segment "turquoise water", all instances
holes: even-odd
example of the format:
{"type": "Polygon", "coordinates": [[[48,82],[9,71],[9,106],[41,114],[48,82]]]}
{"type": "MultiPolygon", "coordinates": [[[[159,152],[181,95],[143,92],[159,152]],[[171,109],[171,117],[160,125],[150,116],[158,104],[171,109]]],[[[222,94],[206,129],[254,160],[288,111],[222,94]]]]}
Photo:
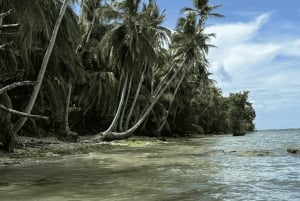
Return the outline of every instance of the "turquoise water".
{"type": "Polygon", "coordinates": [[[184,140],[175,140],[158,143],[150,143],[145,146],[130,148],[122,147],[111,150],[105,150],[100,153],[93,153],[82,155],[27,160],[20,165],[5,167],[0,167],[0,200],[10,201],[14,200],[43,201],[57,200],[78,201],[85,200],[89,201],[96,200],[113,201],[117,200],[166,201],[170,200],[197,201],[243,201],[247,200],[256,201],[266,200],[271,201],[300,201],[300,156],[286,153],[287,147],[300,147],[300,130],[277,130],[275,131],[261,131],[239,137],[225,136],[217,136],[196,138],[184,140]]]}

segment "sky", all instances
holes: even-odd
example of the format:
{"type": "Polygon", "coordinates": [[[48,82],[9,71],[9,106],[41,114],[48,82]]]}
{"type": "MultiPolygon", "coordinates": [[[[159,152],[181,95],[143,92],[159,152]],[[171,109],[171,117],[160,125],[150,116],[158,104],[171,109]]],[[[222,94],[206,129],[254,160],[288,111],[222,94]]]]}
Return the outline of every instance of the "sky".
{"type": "MultiPolygon", "coordinates": [[[[226,16],[223,18],[212,18],[207,22],[206,33],[216,33],[216,37],[209,42],[217,47],[210,50],[208,57],[211,64],[209,70],[213,73],[212,78],[217,81],[217,86],[222,89],[225,96],[231,93],[245,91],[250,91],[249,98],[253,105],[256,111],[256,117],[255,122],[257,130],[271,129],[300,128],[300,0],[210,0],[210,5],[221,5],[223,6],[215,11],[226,16]]],[[[166,17],[165,26],[171,29],[175,28],[177,20],[181,14],[181,9],[185,7],[192,7],[192,0],[156,0],[162,12],[165,9],[166,17]]]]}
{"type": "MultiPolygon", "coordinates": [[[[218,18],[211,19],[207,22],[206,33],[216,33],[216,37],[209,42],[218,48],[211,49],[208,55],[211,64],[209,69],[213,74],[212,78],[217,81],[217,86],[221,88],[225,96],[232,92],[250,91],[249,99],[253,104],[256,111],[256,117],[255,122],[257,130],[269,129],[300,128],[300,0],[210,0],[211,5],[221,5],[223,6],[215,11],[226,16],[222,19],[218,18]]],[[[180,14],[181,7],[192,7],[192,0],[157,0],[159,7],[166,12],[167,19],[164,25],[172,29],[176,26],[176,22],[180,14]]]]}

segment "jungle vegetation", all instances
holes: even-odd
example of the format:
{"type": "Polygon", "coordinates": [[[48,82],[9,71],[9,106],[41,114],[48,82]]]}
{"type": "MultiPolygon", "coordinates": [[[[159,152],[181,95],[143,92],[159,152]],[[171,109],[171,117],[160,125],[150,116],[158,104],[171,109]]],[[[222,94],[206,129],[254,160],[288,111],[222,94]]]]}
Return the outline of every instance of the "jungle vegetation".
{"type": "Polygon", "coordinates": [[[61,0],[0,0],[0,146],[11,153],[18,142],[18,136],[42,136],[55,135],[64,140],[73,140],[79,135],[92,135],[101,140],[123,139],[132,135],[165,136],[179,136],[195,134],[226,133],[243,133],[254,130],[255,111],[248,99],[249,92],[237,92],[225,97],[210,76],[207,54],[210,48],[215,48],[209,42],[214,35],[205,33],[206,20],[211,17],[224,17],[214,11],[221,5],[210,5],[208,0],[193,0],[194,8],[182,8],[183,16],[178,21],[175,31],[164,27],[165,13],[161,11],[154,0],[150,0],[144,3],[140,0],[83,0],[79,1],[61,0]],[[80,14],[75,14],[74,4],[80,5],[80,14]]]}

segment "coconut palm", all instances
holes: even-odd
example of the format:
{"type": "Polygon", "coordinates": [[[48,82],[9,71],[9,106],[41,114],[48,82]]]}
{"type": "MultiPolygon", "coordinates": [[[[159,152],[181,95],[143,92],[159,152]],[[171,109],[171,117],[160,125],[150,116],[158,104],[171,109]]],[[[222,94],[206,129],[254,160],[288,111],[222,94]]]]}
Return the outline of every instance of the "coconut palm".
{"type": "Polygon", "coordinates": [[[167,122],[168,116],[170,114],[173,103],[178,92],[182,84],[186,85],[189,83],[199,83],[199,79],[203,79],[208,80],[208,70],[207,72],[208,62],[206,56],[210,47],[214,47],[208,43],[209,39],[215,35],[213,34],[208,34],[204,33],[204,29],[205,23],[209,16],[215,16],[219,17],[219,14],[211,13],[213,9],[220,6],[214,6],[212,7],[208,5],[208,1],[194,1],[195,9],[187,8],[184,9],[186,16],[185,18],[179,18],[177,26],[176,31],[173,36],[173,42],[172,46],[175,57],[177,63],[183,62],[184,68],[182,72],[177,79],[176,83],[176,87],[174,87],[174,91],[170,100],[166,115],[158,128],[158,132],[161,132],[167,122]]]}
{"type": "MultiPolygon", "coordinates": [[[[7,62],[13,62],[15,67],[14,71],[15,77],[11,78],[7,84],[11,84],[11,82],[18,81],[25,79],[29,79],[34,80],[38,73],[36,72],[40,71],[37,82],[34,82],[34,91],[25,113],[20,112],[17,114],[23,116],[22,120],[17,122],[14,126],[15,133],[17,133],[23,125],[25,119],[30,116],[31,111],[40,90],[41,84],[45,74],[45,66],[47,66],[49,59],[53,70],[50,69],[50,73],[55,77],[65,77],[63,81],[74,80],[76,79],[74,75],[78,73],[78,65],[74,65],[74,60],[76,64],[76,59],[72,58],[73,53],[67,52],[72,49],[75,54],[76,33],[78,33],[71,24],[76,25],[75,14],[66,6],[69,1],[65,1],[63,4],[59,1],[39,1],[35,0],[27,2],[16,0],[12,1],[0,0],[1,9],[12,9],[13,13],[8,20],[13,22],[16,21],[20,23],[20,27],[12,43],[13,44],[9,50],[11,59],[0,59],[1,62],[6,62],[4,67],[9,66],[7,62]],[[60,36],[58,37],[60,48],[54,46],[55,39],[61,23],[63,24],[60,36]],[[54,25],[58,12],[60,6],[62,6],[60,14],[52,35],[52,39],[50,38],[51,34],[51,30],[54,25]],[[54,47],[55,51],[50,60],[50,55],[54,47]],[[43,62],[42,61],[43,51],[46,51],[43,62]],[[48,40],[50,40],[50,46],[45,46],[48,40]],[[40,62],[42,62],[42,67],[39,69],[40,62]],[[63,18],[65,12],[67,13],[65,18],[63,18]],[[63,69],[59,67],[55,68],[59,66],[63,67],[63,69]]],[[[15,89],[14,104],[18,108],[22,108],[24,103],[23,99],[27,97],[30,91],[26,89],[22,91],[15,89]]],[[[9,40],[10,33],[0,34],[5,35],[5,39],[9,40]]]]}
{"type": "MultiPolygon", "coordinates": [[[[173,43],[171,51],[173,56],[173,59],[168,65],[166,73],[162,78],[153,91],[151,99],[143,110],[140,116],[130,128],[123,132],[109,132],[113,130],[120,115],[116,115],[114,121],[106,132],[103,134],[110,134],[103,137],[107,139],[121,138],[129,136],[141,125],[152,110],[154,106],[164,94],[174,81],[179,78],[179,79],[176,83],[175,92],[175,96],[186,75],[190,73],[191,69],[195,69],[200,67],[205,68],[204,62],[206,62],[205,55],[210,47],[207,43],[208,40],[213,34],[203,34],[203,24],[197,23],[197,16],[195,12],[189,12],[186,18],[180,19],[178,28],[173,38],[173,43]]],[[[119,58],[124,58],[124,62],[129,62],[130,66],[134,66],[135,58],[138,58],[137,62],[141,63],[145,63],[145,56],[150,54],[143,54],[143,52],[141,48],[137,46],[130,46],[136,44],[140,41],[135,40],[139,34],[135,32],[138,30],[134,25],[132,18],[128,17],[129,16],[134,16],[132,13],[136,13],[137,7],[134,3],[138,3],[140,1],[124,1],[122,5],[126,5],[128,2],[128,14],[126,19],[127,24],[126,28],[121,26],[114,30],[114,31],[118,30],[120,34],[114,34],[115,37],[112,43],[117,41],[117,45],[114,49],[119,50],[117,53],[119,58]],[[120,57],[125,52],[127,47],[118,44],[123,44],[116,39],[121,36],[121,41],[124,42],[124,37],[129,31],[135,38],[127,37],[130,41],[128,48],[130,50],[130,54],[126,54],[127,57],[120,57]],[[131,26],[136,29],[127,29],[131,26]],[[139,58],[138,55],[143,55],[143,58],[139,58]],[[142,54],[138,54],[141,50],[142,54]],[[122,30],[117,29],[122,27],[122,30]],[[139,49],[139,52],[135,51],[139,49]]],[[[129,77],[123,70],[125,79],[125,84],[122,92],[126,91],[127,84],[129,77]]],[[[123,105],[125,99],[123,93],[119,106],[123,105]]],[[[119,107],[116,114],[121,114],[122,107],[119,107]]],[[[126,71],[128,65],[123,65],[126,71]]],[[[135,21],[138,18],[135,16],[135,21]]],[[[147,50],[151,50],[149,47],[147,50]]]]}
{"type": "MultiPolygon", "coordinates": [[[[102,127],[103,122],[110,118],[113,111],[118,102],[118,97],[114,94],[117,94],[119,80],[116,69],[106,64],[106,60],[103,60],[100,53],[102,48],[99,44],[104,35],[113,28],[112,22],[116,19],[119,12],[111,8],[113,7],[105,1],[85,0],[81,0],[81,14],[78,21],[81,33],[80,43],[76,49],[82,66],[85,71],[84,74],[86,78],[84,83],[76,86],[75,95],[73,102],[79,110],[77,111],[81,114],[76,116],[72,127],[81,128],[85,121],[91,122],[91,119],[100,119],[101,121],[96,128],[102,127]],[[76,124],[81,121],[81,124],[76,124]]],[[[90,128],[84,128],[83,131],[88,132],[90,128]]]]}
{"type": "Polygon", "coordinates": [[[224,17],[224,15],[218,13],[214,13],[213,10],[214,10],[221,7],[223,5],[209,5],[209,0],[193,0],[193,2],[194,8],[189,8],[187,7],[182,10],[185,12],[192,12],[196,14],[199,17],[198,20],[199,25],[204,26],[204,25],[209,17],[224,17]]]}
{"type": "MultiPolygon", "coordinates": [[[[42,82],[44,78],[48,63],[49,60],[54,46],[58,31],[67,8],[69,0],[65,0],[62,5],[61,10],[60,12],[54,28],[53,31],[52,35],[50,39],[49,45],[44,56],[39,73],[37,79],[37,83],[35,86],[27,106],[26,105],[25,113],[26,113],[30,114],[36,101],[38,95],[41,87],[42,82]]],[[[14,133],[18,133],[25,123],[27,119],[28,118],[21,118],[15,123],[14,128],[14,133]]]]}
{"type": "Polygon", "coordinates": [[[113,131],[120,125],[122,125],[126,120],[125,127],[129,127],[128,125],[139,94],[145,76],[151,66],[155,65],[157,54],[156,48],[161,48],[160,42],[166,38],[166,30],[159,26],[163,19],[157,10],[157,7],[154,1],[151,1],[141,9],[140,6],[141,0],[125,0],[120,2],[114,2],[113,9],[120,10],[120,24],[111,30],[107,32],[100,43],[102,59],[108,61],[107,65],[117,70],[118,78],[122,86],[122,90],[120,90],[120,100],[114,117],[108,129],[102,133],[104,135],[113,131]],[[133,91],[132,87],[137,87],[130,107],[128,99],[129,100],[133,91]],[[129,107],[129,115],[127,119],[124,119],[125,115],[124,114],[128,112],[129,107]],[[151,10],[152,15],[149,15],[151,10]]]}

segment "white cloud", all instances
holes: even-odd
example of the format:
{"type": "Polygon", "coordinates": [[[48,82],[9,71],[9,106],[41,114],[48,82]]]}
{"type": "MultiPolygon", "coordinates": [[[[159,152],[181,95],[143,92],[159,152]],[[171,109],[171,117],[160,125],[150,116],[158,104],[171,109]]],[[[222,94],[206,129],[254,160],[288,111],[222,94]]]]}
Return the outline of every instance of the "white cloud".
{"type": "MultiPolygon", "coordinates": [[[[218,47],[211,50],[208,57],[212,61],[211,70],[214,74],[213,78],[217,80],[218,85],[225,93],[236,92],[246,90],[251,91],[250,97],[258,114],[262,114],[266,118],[270,118],[266,115],[271,114],[273,119],[276,112],[281,115],[286,111],[293,111],[293,108],[298,108],[297,116],[300,115],[300,109],[299,105],[300,95],[300,37],[296,38],[288,37],[274,29],[274,35],[267,35],[261,30],[267,27],[268,29],[272,28],[270,21],[272,17],[270,13],[266,13],[249,22],[244,23],[240,22],[211,26],[207,28],[207,33],[216,33],[216,38],[211,40],[212,44],[218,47]]],[[[266,125],[262,122],[257,122],[260,127],[269,127],[272,125],[266,125]]],[[[264,117],[260,117],[259,120],[262,121],[264,117]]],[[[292,118],[295,118],[295,111],[292,118]]]]}
{"type": "Polygon", "coordinates": [[[230,81],[231,79],[231,78],[227,72],[226,71],[222,62],[215,60],[217,61],[212,61],[210,67],[210,69],[213,73],[214,71],[214,74],[217,78],[218,80],[223,81],[230,81]]]}
{"type": "Polygon", "coordinates": [[[221,43],[230,44],[238,42],[246,42],[253,38],[257,33],[257,32],[263,24],[267,22],[270,16],[270,14],[263,14],[256,18],[254,21],[247,23],[238,22],[229,24],[223,24],[207,27],[206,31],[209,33],[216,33],[217,37],[213,39],[213,43],[221,43]]]}

